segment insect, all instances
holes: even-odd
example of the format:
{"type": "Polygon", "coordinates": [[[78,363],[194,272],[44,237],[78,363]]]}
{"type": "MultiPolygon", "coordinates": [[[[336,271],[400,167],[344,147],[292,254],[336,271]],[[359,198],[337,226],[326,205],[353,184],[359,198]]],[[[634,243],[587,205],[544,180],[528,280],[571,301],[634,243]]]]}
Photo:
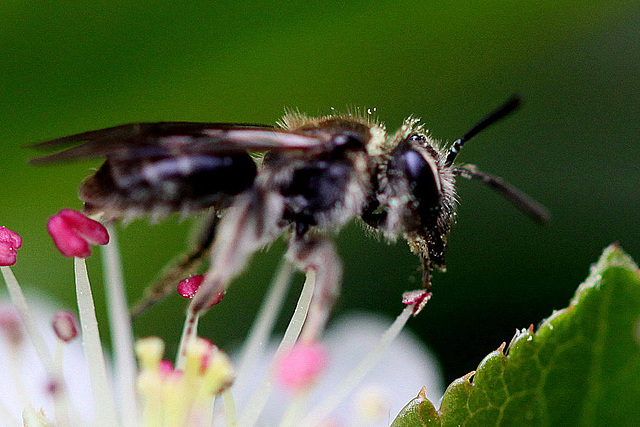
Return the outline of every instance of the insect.
{"type": "Polygon", "coordinates": [[[479,122],[447,149],[434,140],[416,119],[408,118],[395,133],[387,134],[384,126],[366,115],[337,115],[313,118],[297,113],[289,113],[275,126],[246,124],[173,122],[130,124],[68,136],[37,144],[35,148],[58,149],[73,143],[71,148],[31,161],[41,163],[101,157],[106,159],[99,169],[82,183],[79,194],[87,214],[101,214],[105,222],[150,215],[155,221],[175,212],[187,215],[208,209],[211,213],[205,230],[194,248],[168,271],[146,300],[158,299],[167,283],[172,286],[194,269],[211,247],[208,273],[190,308],[195,312],[203,311],[223,293],[248,262],[252,254],[286,232],[289,237],[287,256],[302,271],[315,270],[316,285],[303,336],[311,340],[322,331],[340,286],[341,264],[330,236],[353,219],[358,219],[390,242],[402,237],[421,261],[424,289],[431,287],[431,272],[445,269],[444,252],[456,205],[455,180],[457,176],[481,181],[500,193],[537,222],[545,223],[550,216],[545,208],[501,179],[484,173],[472,165],[453,165],[457,155],[467,140],[519,107],[519,98],[513,97],[479,122]],[[266,152],[261,159],[251,155],[257,152],[266,152]]]}

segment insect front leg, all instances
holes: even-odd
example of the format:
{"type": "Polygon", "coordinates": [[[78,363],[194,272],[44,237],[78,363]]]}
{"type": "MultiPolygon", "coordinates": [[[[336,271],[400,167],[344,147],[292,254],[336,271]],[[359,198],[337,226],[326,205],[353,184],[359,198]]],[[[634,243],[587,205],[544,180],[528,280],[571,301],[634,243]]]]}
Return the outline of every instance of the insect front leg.
{"type": "Polygon", "coordinates": [[[300,338],[303,341],[308,342],[316,340],[321,336],[325,328],[330,312],[339,293],[342,275],[342,268],[340,259],[331,240],[325,237],[305,235],[301,237],[293,236],[287,257],[303,271],[314,270],[316,283],[309,310],[300,338]]]}
{"type": "Polygon", "coordinates": [[[146,288],[142,298],[134,304],[130,311],[132,317],[136,317],[170,294],[175,288],[180,281],[185,279],[195,273],[207,255],[214,240],[216,231],[220,218],[217,212],[213,211],[209,214],[201,228],[201,234],[188,252],[180,255],[169,263],[161,272],[151,285],[146,288]]]}
{"type": "Polygon", "coordinates": [[[253,253],[277,238],[283,230],[279,220],[282,218],[283,204],[282,196],[273,192],[268,192],[257,188],[252,191],[239,196],[236,201],[225,213],[219,224],[211,252],[209,270],[205,276],[205,280],[198,291],[190,307],[191,312],[195,314],[207,309],[224,294],[231,280],[243,271],[253,253]]]}

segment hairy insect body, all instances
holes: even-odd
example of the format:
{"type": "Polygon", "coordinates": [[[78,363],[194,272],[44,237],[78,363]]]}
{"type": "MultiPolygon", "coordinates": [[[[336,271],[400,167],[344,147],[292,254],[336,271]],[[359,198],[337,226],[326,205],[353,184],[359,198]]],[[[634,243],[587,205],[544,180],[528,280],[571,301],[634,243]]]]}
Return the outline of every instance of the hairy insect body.
{"type": "Polygon", "coordinates": [[[126,125],[65,137],[39,144],[43,148],[55,148],[65,144],[85,141],[81,145],[38,159],[34,163],[105,156],[102,167],[82,184],[80,194],[88,213],[102,212],[106,220],[124,219],[149,213],[158,218],[172,212],[189,213],[213,207],[208,226],[196,247],[162,280],[162,284],[150,296],[149,301],[159,298],[161,288],[172,287],[176,276],[194,271],[212,243],[208,273],[190,308],[195,313],[205,310],[224,293],[231,282],[246,266],[252,254],[284,233],[289,233],[289,247],[286,256],[303,271],[315,270],[316,288],[302,335],[302,339],[313,340],[321,333],[340,286],[341,264],[331,238],[333,233],[357,217],[390,242],[403,237],[422,261],[424,289],[431,285],[431,271],[444,269],[444,251],[456,204],[454,181],[455,175],[482,180],[541,223],[549,217],[546,210],[518,190],[470,165],[454,167],[453,160],[465,141],[515,108],[518,100],[510,100],[474,127],[446,152],[410,117],[397,132],[388,135],[384,127],[367,116],[344,115],[312,118],[299,114],[287,114],[280,123],[280,128],[261,125],[169,122],[126,125]],[[257,165],[250,152],[268,152],[257,165]]]}
{"type": "Polygon", "coordinates": [[[371,190],[371,182],[372,165],[366,149],[370,139],[370,128],[368,124],[342,118],[308,119],[298,115],[295,121],[298,128],[286,127],[290,130],[329,140],[331,145],[328,150],[316,154],[300,153],[270,153],[266,156],[264,165],[266,170],[273,170],[272,179],[268,180],[267,187],[274,189],[284,197],[284,210],[282,218],[284,223],[291,223],[296,234],[301,237],[311,228],[316,226],[325,230],[336,230],[352,219],[359,216],[367,196],[371,190]]]}

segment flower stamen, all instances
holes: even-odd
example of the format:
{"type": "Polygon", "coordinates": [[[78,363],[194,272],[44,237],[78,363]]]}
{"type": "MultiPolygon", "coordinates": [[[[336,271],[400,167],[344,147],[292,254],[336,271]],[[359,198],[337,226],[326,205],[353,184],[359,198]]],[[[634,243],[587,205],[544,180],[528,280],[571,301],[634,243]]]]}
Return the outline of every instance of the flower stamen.
{"type": "Polygon", "coordinates": [[[113,226],[108,225],[107,230],[110,240],[101,250],[101,255],[104,268],[104,280],[109,320],[111,331],[112,346],[114,355],[114,367],[119,407],[122,419],[133,420],[137,418],[139,412],[137,405],[135,379],[137,372],[133,347],[133,330],[129,313],[121,262],[118,246],[116,230],[113,226]]]}
{"type": "Polygon", "coordinates": [[[77,211],[69,209],[62,209],[59,213],[51,217],[47,224],[47,229],[59,251],[66,257],[76,257],[85,258],[91,255],[91,251],[89,245],[106,245],[109,241],[109,234],[104,226],[98,222],[87,217],[83,214],[77,211]]]}
{"type": "Polygon", "coordinates": [[[144,426],[192,426],[209,425],[212,421],[214,397],[228,388],[233,380],[233,372],[228,357],[209,341],[201,338],[196,338],[187,346],[185,358],[185,370],[168,370],[169,366],[162,360],[164,345],[159,338],[146,338],[137,342],[136,351],[141,369],[138,381],[138,388],[143,401],[144,426]]]}
{"type": "Polygon", "coordinates": [[[16,263],[17,256],[16,252],[22,245],[22,239],[17,233],[2,226],[0,226],[0,266],[9,266],[16,263]]]}
{"type": "Polygon", "coordinates": [[[77,337],[78,333],[77,322],[74,315],[68,311],[64,310],[59,310],[54,316],[54,318],[52,322],[52,326],[55,333],[59,340],[63,341],[64,343],[68,343],[77,337]]]}
{"type": "Polygon", "coordinates": [[[240,416],[239,423],[240,426],[254,426],[270,395],[272,388],[272,384],[275,374],[275,361],[292,348],[300,335],[305,320],[308,313],[316,282],[314,270],[308,270],[305,282],[290,322],[286,330],[283,338],[275,353],[274,360],[271,364],[266,374],[250,398],[248,403],[240,416]]]}
{"type": "Polygon", "coordinates": [[[76,281],[76,291],[84,351],[88,362],[90,380],[96,407],[96,413],[101,415],[96,419],[96,425],[108,427],[118,425],[118,418],[116,414],[115,405],[108,380],[102,347],[91,288],[84,259],[76,257],[74,261],[74,266],[76,281]]]}
{"type": "Polygon", "coordinates": [[[248,337],[246,339],[241,352],[242,356],[238,368],[238,376],[234,386],[234,391],[238,392],[245,388],[248,384],[248,376],[252,368],[262,356],[266,345],[273,330],[274,325],[283,304],[293,276],[294,268],[293,264],[284,257],[262,303],[260,310],[255,319],[248,337]]]}

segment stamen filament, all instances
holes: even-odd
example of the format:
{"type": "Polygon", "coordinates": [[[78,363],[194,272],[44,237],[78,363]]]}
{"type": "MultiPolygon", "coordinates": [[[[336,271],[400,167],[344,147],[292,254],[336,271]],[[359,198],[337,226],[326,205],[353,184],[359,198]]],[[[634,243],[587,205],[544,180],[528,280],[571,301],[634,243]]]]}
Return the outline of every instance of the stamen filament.
{"type": "Polygon", "coordinates": [[[276,362],[282,355],[291,350],[299,336],[305,321],[315,286],[315,271],[311,269],[307,271],[306,279],[300,296],[290,322],[286,330],[283,338],[277,350],[266,374],[254,392],[240,417],[238,425],[244,427],[254,426],[269,397],[274,379],[276,362]]]}
{"type": "Polygon", "coordinates": [[[107,228],[110,238],[110,242],[102,248],[101,252],[104,269],[104,278],[109,320],[111,327],[112,348],[114,355],[114,367],[118,400],[118,405],[122,420],[137,420],[139,415],[135,381],[137,372],[133,348],[132,328],[124,285],[123,272],[118,247],[115,227],[108,224],[107,228]]]}
{"type": "Polygon", "coordinates": [[[233,389],[237,392],[247,385],[248,376],[262,355],[273,329],[276,320],[279,314],[287,292],[290,286],[294,270],[293,264],[284,258],[281,263],[278,271],[271,284],[252,327],[249,335],[245,341],[241,354],[243,355],[237,369],[238,375],[234,384],[233,389]]]}
{"type": "Polygon", "coordinates": [[[179,344],[175,370],[184,370],[186,364],[187,346],[197,338],[197,329],[200,312],[195,315],[191,309],[187,309],[186,318],[183,328],[181,339],[179,344]]]}
{"type": "Polygon", "coordinates": [[[87,273],[85,259],[74,257],[74,263],[76,282],[76,290],[79,316],[82,332],[82,341],[85,354],[87,359],[90,379],[96,411],[96,426],[114,427],[119,425],[112,393],[109,386],[102,346],[100,340],[99,331],[89,279],[87,273]]]}

